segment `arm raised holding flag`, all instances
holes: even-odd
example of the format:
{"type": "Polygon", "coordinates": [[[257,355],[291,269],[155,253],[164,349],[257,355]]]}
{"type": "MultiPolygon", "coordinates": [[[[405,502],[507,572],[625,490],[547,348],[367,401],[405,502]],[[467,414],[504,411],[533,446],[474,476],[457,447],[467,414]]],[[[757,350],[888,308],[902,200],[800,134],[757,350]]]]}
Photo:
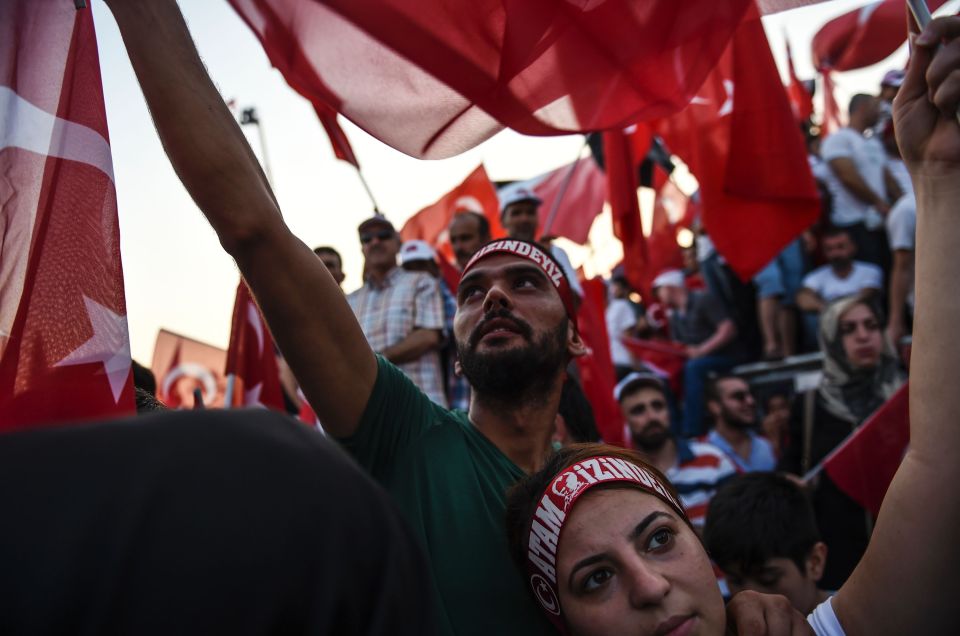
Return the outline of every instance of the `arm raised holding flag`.
{"type": "Polygon", "coordinates": [[[283,220],[275,198],[257,160],[205,70],[174,0],[108,0],[164,147],[179,178],[217,233],[222,246],[236,261],[269,322],[276,340],[327,431],[338,438],[352,434],[367,402],[377,371],[375,358],[340,289],[316,255],[289,231],[283,220]]]}

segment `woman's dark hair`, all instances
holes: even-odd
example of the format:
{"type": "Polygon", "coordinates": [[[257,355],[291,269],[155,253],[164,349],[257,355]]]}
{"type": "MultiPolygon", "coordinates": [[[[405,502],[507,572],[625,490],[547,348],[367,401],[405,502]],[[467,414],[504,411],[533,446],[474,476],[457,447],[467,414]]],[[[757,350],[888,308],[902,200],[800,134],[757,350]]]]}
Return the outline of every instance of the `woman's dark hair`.
{"type": "MultiPolygon", "coordinates": [[[[550,457],[540,470],[522,479],[508,491],[505,516],[508,546],[512,557],[519,568],[524,571],[526,567],[528,539],[532,517],[548,485],[560,472],[574,464],[599,456],[612,456],[635,464],[653,473],[667,489],[674,498],[679,499],[675,490],[666,477],[655,467],[646,462],[635,452],[619,447],[603,444],[573,444],[558,451],[550,457]]],[[[594,487],[608,489],[633,487],[622,482],[613,482],[594,487]]]]}
{"type": "Polygon", "coordinates": [[[600,438],[591,404],[586,397],[579,383],[573,377],[567,377],[562,388],[558,412],[563,418],[568,433],[571,439],[576,442],[599,442],[600,438]]]}

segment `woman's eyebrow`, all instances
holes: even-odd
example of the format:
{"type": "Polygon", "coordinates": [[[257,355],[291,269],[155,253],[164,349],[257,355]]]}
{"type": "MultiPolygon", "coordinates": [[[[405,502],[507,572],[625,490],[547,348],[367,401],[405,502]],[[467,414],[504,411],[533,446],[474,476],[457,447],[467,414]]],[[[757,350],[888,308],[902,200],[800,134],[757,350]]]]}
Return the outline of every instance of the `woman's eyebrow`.
{"type": "MultiPolygon", "coordinates": [[[[635,540],[642,535],[651,524],[657,519],[661,517],[672,518],[668,513],[661,511],[655,511],[646,516],[629,534],[627,538],[631,541],[635,540]]],[[[608,555],[605,553],[599,553],[585,558],[577,562],[571,570],[568,581],[568,585],[573,589],[573,580],[576,573],[581,569],[604,560],[608,555]]]]}

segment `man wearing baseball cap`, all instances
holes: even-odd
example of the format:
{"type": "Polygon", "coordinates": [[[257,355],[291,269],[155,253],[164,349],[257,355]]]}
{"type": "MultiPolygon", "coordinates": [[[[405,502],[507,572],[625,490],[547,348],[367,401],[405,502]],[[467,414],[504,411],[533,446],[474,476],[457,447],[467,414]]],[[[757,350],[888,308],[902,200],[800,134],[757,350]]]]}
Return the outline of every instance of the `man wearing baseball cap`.
{"type": "Polygon", "coordinates": [[[447,403],[444,387],[444,378],[439,351],[444,327],[443,312],[443,301],[437,280],[427,273],[409,271],[397,266],[397,257],[401,247],[399,236],[391,222],[385,217],[378,214],[362,222],[357,229],[364,258],[364,285],[346,297],[372,349],[399,367],[431,400],[445,407],[447,403]]]}
{"type": "MultiPolygon", "coordinates": [[[[539,226],[539,209],[543,201],[534,191],[522,185],[512,185],[504,188],[500,193],[501,215],[501,222],[509,237],[533,242],[538,240],[537,233],[539,226]]],[[[583,298],[583,291],[568,256],[564,250],[551,241],[545,242],[542,237],[540,240],[563,269],[577,298],[583,298]]]]}
{"type": "Polygon", "coordinates": [[[627,438],[632,446],[644,459],[664,473],[676,489],[689,519],[698,532],[702,530],[709,501],[720,485],[738,472],[733,463],[720,449],[709,443],[695,440],[686,440],[671,431],[668,403],[663,379],[651,373],[633,372],[615,386],[614,396],[619,404],[629,434],[627,438]]]}

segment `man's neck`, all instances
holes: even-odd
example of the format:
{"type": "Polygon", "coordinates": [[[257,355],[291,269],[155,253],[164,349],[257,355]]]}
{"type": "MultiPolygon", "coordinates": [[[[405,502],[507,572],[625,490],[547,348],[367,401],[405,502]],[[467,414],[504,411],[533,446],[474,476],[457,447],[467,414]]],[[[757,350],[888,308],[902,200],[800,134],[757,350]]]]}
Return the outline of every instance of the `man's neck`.
{"type": "Polygon", "coordinates": [[[376,267],[370,267],[367,271],[367,281],[377,285],[382,285],[391,271],[397,268],[395,264],[394,266],[376,267]]]}
{"type": "Polygon", "coordinates": [[[743,428],[729,424],[724,420],[719,420],[716,426],[716,431],[731,447],[736,453],[744,459],[749,459],[750,453],[752,446],[752,439],[748,429],[743,428]]]}
{"type": "Polygon", "coordinates": [[[848,277],[852,273],[853,265],[852,261],[841,267],[831,265],[832,270],[837,278],[844,279],[848,277]]]}
{"type": "Polygon", "coordinates": [[[474,426],[514,463],[528,474],[540,469],[551,452],[551,440],[554,434],[562,384],[562,374],[544,399],[528,400],[521,399],[509,404],[486,398],[474,391],[471,397],[469,417],[474,426]]]}
{"type": "Polygon", "coordinates": [[[660,448],[652,451],[639,447],[636,449],[643,457],[647,462],[653,465],[662,472],[665,473],[677,464],[678,452],[676,442],[672,437],[667,439],[660,448]]]}

